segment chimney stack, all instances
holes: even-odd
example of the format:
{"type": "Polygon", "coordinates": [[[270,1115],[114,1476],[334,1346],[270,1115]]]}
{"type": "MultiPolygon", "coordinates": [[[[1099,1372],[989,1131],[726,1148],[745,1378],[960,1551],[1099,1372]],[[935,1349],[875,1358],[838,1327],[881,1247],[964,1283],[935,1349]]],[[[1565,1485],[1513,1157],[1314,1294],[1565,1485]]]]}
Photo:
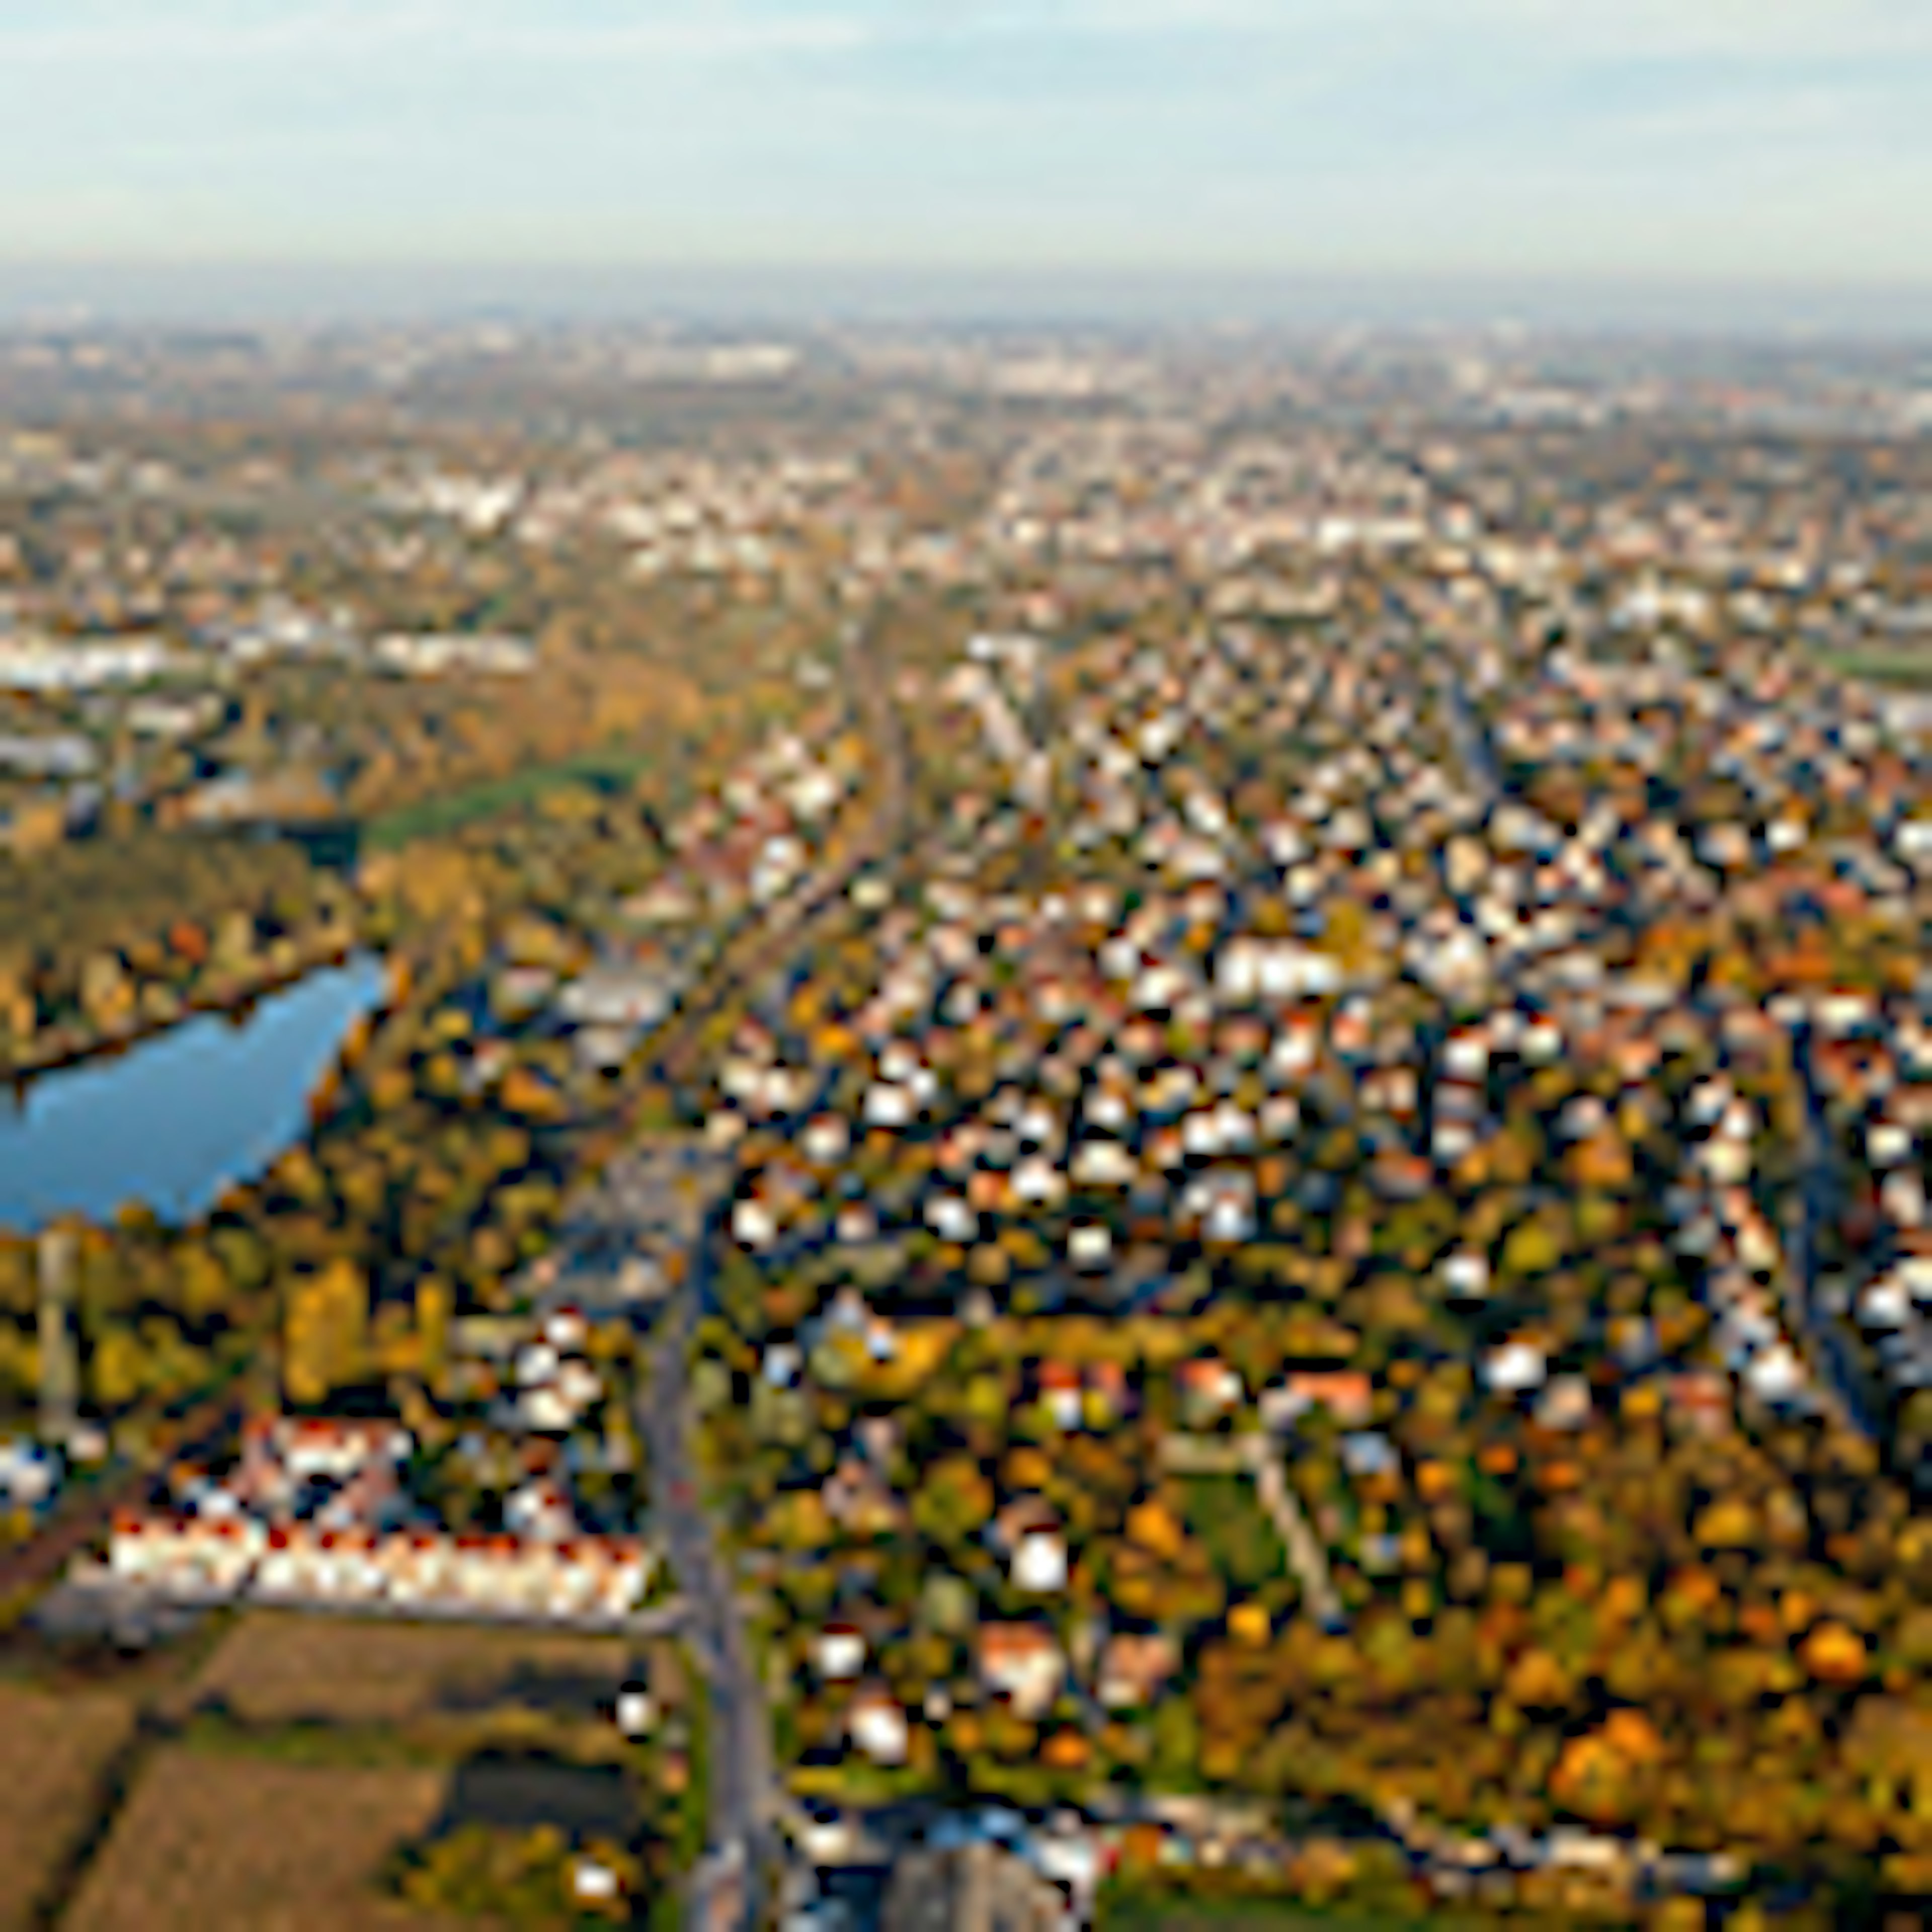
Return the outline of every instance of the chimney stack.
{"type": "Polygon", "coordinates": [[[40,1361],[40,1428],[43,1438],[65,1446],[76,1424],[79,1382],[72,1317],[78,1243],[71,1230],[50,1227],[40,1234],[38,1252],[40,1288],[38,1332],[40,1361]]]}

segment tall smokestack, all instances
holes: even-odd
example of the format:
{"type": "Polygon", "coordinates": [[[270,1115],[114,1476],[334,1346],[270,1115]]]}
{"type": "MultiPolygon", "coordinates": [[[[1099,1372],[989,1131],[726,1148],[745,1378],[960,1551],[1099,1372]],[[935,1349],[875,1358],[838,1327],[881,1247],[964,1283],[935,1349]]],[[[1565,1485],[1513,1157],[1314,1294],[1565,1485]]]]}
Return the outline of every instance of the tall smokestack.
{"type": "Polygon", "coordinates": [[[38,1313],[40,1367],[40,1425],[43,1438],[65,1445],[77,1421],[78,1369],[72,1321],[77,1241],[70,1229],[50,1228],[43,1232],[39,1242],[40,1297],[38,1313]]]}

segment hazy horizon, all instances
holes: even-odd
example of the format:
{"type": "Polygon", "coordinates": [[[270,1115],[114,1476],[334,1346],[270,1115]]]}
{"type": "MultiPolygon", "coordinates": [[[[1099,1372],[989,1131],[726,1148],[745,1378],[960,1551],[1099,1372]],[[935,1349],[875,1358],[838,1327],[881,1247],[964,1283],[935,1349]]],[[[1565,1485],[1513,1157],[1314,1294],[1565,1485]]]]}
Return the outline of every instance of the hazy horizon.
{"type": "Polygon", "coordinates": [[[584,323],[790,328],[820,326],[1051,326],[1468,330],[1511,326],[1586,334],[1732,334],[1789,339],[1835,335],[1915,340],[1932,336],[1932,283],[1861,286],[1763,280],[1300,274],[1114,268],[783,262],[755,264],[328,262],[0,262],[0,327],[12,331],[98,326],[435,325],[497,320],[532,326],[584,323]]]}

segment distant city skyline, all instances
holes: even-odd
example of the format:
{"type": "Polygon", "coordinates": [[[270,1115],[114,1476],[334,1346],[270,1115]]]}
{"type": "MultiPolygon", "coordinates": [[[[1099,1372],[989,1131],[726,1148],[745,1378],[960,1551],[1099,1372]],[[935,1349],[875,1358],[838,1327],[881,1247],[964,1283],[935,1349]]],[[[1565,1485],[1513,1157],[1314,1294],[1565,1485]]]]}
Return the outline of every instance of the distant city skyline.
{"type": "Polygon", "coordinates": [[[1388,286],[1677,289],[1836,291],[1894,299],[1932,288],[1923,210],[1932,200],[1932,10],[1901,0],[727,0],[674,8],[598,0],[181,0],[164,10],[121,0],[0,1],[1,302],[85,300],[105,266],[297,269],[362,263],[486,288],[488,270],[542,263],[592,279],[656,265],[676,279],[828,265],[850,275],[1161,281],[1193,275],[1388,286]]]}

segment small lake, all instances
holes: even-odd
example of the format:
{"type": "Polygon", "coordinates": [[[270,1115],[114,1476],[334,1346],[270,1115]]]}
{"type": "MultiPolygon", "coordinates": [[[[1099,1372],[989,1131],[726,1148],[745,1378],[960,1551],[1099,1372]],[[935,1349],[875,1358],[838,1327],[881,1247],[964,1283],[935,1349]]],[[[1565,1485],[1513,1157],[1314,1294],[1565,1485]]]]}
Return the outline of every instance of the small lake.
{"type": "Polygon", "coordinates": [[[388,982],[386,965],[374,956],[358,956],[340,965],[320,968],[236,1016],[199,1015],[124,1051],[34,1078],[18,1098],[0,1090],[0,1226],[30,1229],[62,1213],[105,1220],[124,1204],[140,1203],[170,1221],[190,1218],[208,1208],[230,1186],[256,1177],[309,1130],[308,1106],[354,1022],[381,1004],[388,982]]]}

